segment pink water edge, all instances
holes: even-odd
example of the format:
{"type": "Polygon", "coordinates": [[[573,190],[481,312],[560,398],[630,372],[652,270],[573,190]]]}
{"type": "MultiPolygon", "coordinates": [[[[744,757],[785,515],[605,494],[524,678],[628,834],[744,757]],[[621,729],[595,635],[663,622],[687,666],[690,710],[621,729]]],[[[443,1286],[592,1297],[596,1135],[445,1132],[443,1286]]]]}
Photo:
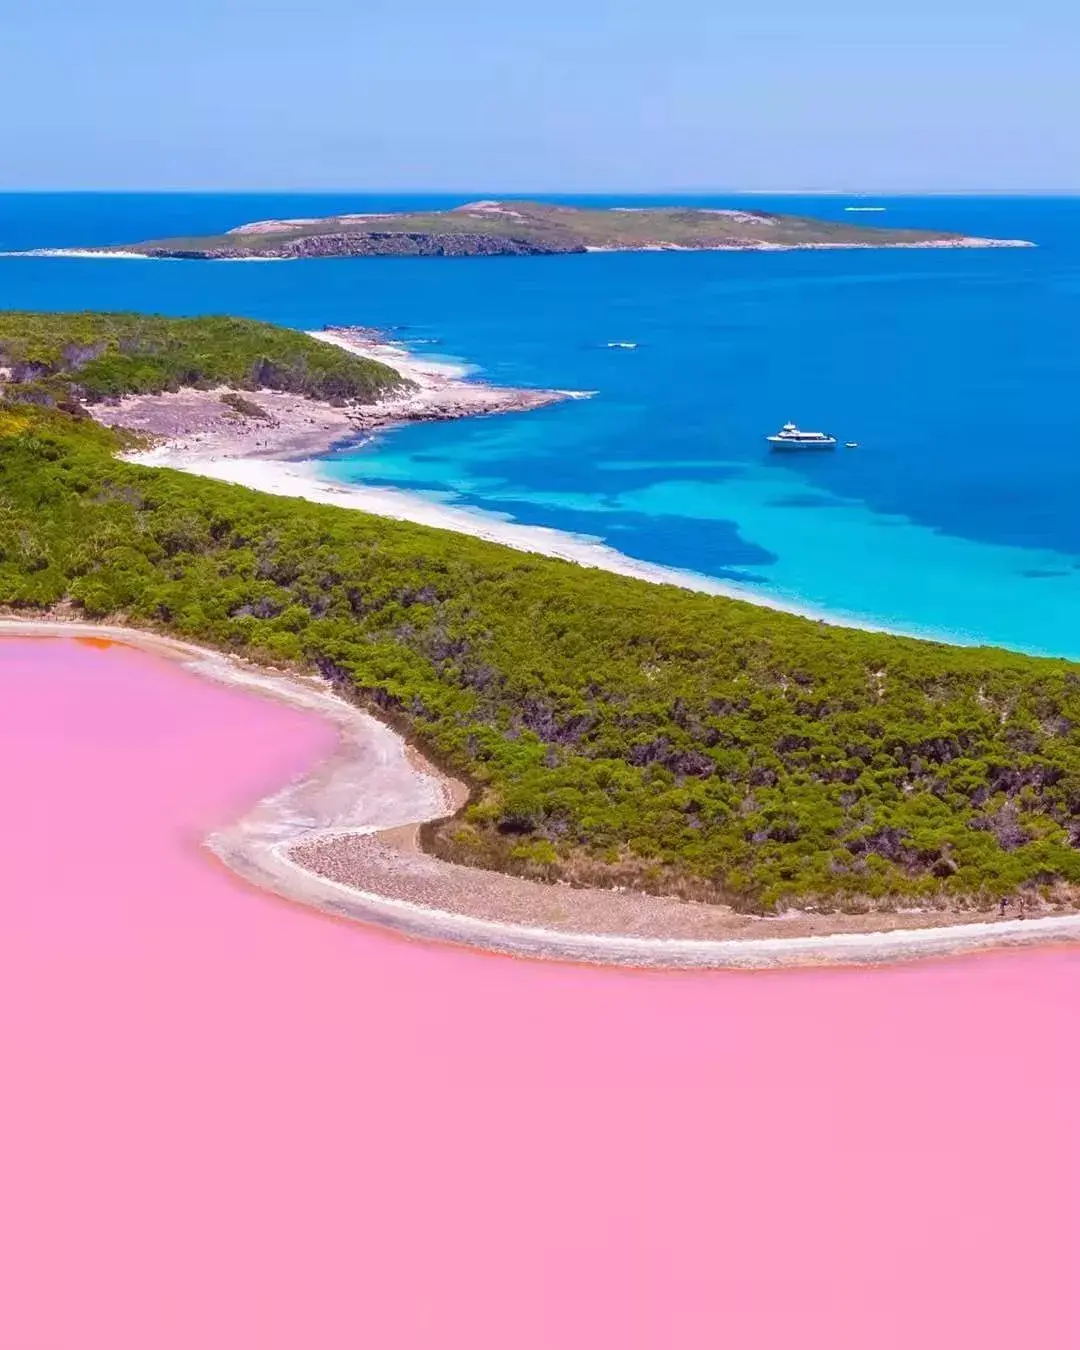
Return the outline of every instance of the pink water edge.
{"type": "Polygon", "coordinates": [[[1074,1347],[1080,1343],[1077,1031],[1080,1021],[1080,953],[1049,949],[874,971],[664,975],[542,965],[410,943],[268,898],[236,880],[200,848],[202,835],[327,751],[332,735],[319,721],[252,695],[222,688],[145,653],[59,641],[0,641],[0,1346],[7,1350],[509,1350],[714,1350],[1074,1347]]]}

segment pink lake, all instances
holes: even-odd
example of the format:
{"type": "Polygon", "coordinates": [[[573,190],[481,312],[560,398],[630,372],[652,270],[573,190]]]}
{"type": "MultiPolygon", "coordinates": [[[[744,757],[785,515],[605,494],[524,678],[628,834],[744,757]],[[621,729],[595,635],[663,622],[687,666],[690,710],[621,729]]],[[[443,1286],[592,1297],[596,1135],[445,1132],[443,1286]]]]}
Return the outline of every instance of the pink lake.
{"type": "Polygon", "coordinates": [[[1079,1344],[1080,1118],[1076,1041],[1080,1017],[1080,952],[1030,951],[872,971],[661,975],[545,965],[412,944],[270,899],[236,880],[199,847],[202,836],[329,749],[331,734],[316,720],[125,648],[24,639],[0,641],[0,1245],[2,1350],[656,1350],[859,1350],[1073,1348],[1079,1344]]]}

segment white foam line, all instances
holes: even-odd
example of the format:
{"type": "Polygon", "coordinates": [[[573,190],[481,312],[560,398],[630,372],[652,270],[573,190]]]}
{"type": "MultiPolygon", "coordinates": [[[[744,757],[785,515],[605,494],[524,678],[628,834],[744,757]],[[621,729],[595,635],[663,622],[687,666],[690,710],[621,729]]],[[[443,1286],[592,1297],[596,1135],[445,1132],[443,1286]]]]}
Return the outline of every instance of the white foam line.
{"type": "Polygon", "coordinates": [[[97,259],[112,259],[145,261],[164,261],[169,259],[151,258],[144,254],[122,250],[102,250],[63,248],[41,248],[28,250],[9,250],[0,252],[0,257],[54,258],[97,259]]]}

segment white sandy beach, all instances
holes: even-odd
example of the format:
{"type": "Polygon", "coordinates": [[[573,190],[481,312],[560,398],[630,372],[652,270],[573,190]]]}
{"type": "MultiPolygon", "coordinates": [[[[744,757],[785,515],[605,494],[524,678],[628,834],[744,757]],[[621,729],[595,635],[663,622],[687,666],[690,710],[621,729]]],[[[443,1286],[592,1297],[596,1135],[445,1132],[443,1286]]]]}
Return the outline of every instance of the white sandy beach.
{"type": "Polygon", "coordinates": [[[394,367],[418,387],[410,395],[364,408],[340,408],[292,395],[264,391],[244,396],[262,404],[271,415],[269,423],[228,416],[217,391],[184,391],[174,394],[131,397],[90,409],[98,420],[146,434],[155,444],[125,457],[146,466],[169,467],[260,491],[335,506],[440,529],[644,581],[733,599],[825,623],[969,646],[964,634],[923,633],[820,608],[794,597],[772,594],[734,581],[636,559],[597,539],[542,526],[521,524],[494,511],[459,506],[405,490],[342,483],[321,471],[320,460],[335,444],[361,443],[367,434],[411,420],[444,420],[464,416],[526,410],[564,399],[592,397],[591,391],[508,390],[463,378],[474,369],[464,364],[427,358],[353,329],[313,331],[311,336],[394,367]]]}
{"type": "Polygon", "coordinates": [[[120,249],[114,250],[105,250],[66,248],[42,248],[26,250],[10,250],[0,251],[0,257],[61,258],[86,259],[111,259],[149,261],[155,260],[144,254],[120,249]]]}
{"type": "Polygon", "coordinates": [[[128,456],[133,462],[175,468],[257,490],[355,510],[466,535],[521,550],[654,583],[742,600],[758,605],[827,622],[839,622],[837,618],[798,603],[772,597],[733,582],[637,560],[596,539],[574,535],[548,527],[520,524],[491,512],[458,507],[397,489],[343,484],[321,476],[315,463],[236,457],[168,446],[128,456]]]}
{"type": "Polygon", "coordinates": [[[597,539],[540,526],[519,524],[494,512],[460,507],[398,489],[341,483],[320,472],[319,459],[334,446],[404,422],[525,411],[565,399],[591,397],[588,391],[506,389],[465,378],[471,369],[467,365],[422,357],[400,346],[342,329],[311,332],[311,336],[391,366],[416,386],[402,395],[368,407],[342,408],[268,390],[243,396],[265,408],[269,420],[236,418],[221,402],[219,391],[183,390],[177,393],[129,397],[90,409],[99,421],[144,433],[155,442],[150,449],[132,452],[125,458],[147,466],[168,467],[265,492],[346,508],[453,532],[633,578],[736,599],[822,621],[849,622],[789,599],[768,596],[745,585],[632,558],[597,539]]]}

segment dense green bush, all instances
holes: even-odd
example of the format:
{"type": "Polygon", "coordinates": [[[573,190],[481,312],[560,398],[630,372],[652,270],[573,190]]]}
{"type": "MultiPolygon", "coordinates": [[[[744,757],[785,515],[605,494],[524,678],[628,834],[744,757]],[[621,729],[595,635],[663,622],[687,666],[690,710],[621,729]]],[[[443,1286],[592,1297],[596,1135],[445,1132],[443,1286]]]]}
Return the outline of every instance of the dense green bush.
{"type": "Polygon", "coordinates": [[[0,364],[10,371],[5,390],[9,398],[51,406],[98,400],[133,392],[151,393],[191,386],[277,389],[327,399],[366,403],[403,382],[395,371],[297,331],[257,321],[218,316],[183,319],[127,313],[86,313],[64,314],[0,311],[0,364]]]}
{"type": "Polygon", "coordinates": [[[0,405],[0,606],[44,609],[68,600],[92,617],[118,616],[252,656],[317,668],[395,720],[443,764],[471,780],[474,798],[463,816],[443,827],[435,844],[460,859],[556,875],[627,880],[766,907],[782,898],[1005,893],[1026,884],[1080,881],[1080,666],[988,649],[964,649],[838,628],[744,604],[635,581],[451,534],[119,462],[113,432],[59,413],[0,405]]]}

